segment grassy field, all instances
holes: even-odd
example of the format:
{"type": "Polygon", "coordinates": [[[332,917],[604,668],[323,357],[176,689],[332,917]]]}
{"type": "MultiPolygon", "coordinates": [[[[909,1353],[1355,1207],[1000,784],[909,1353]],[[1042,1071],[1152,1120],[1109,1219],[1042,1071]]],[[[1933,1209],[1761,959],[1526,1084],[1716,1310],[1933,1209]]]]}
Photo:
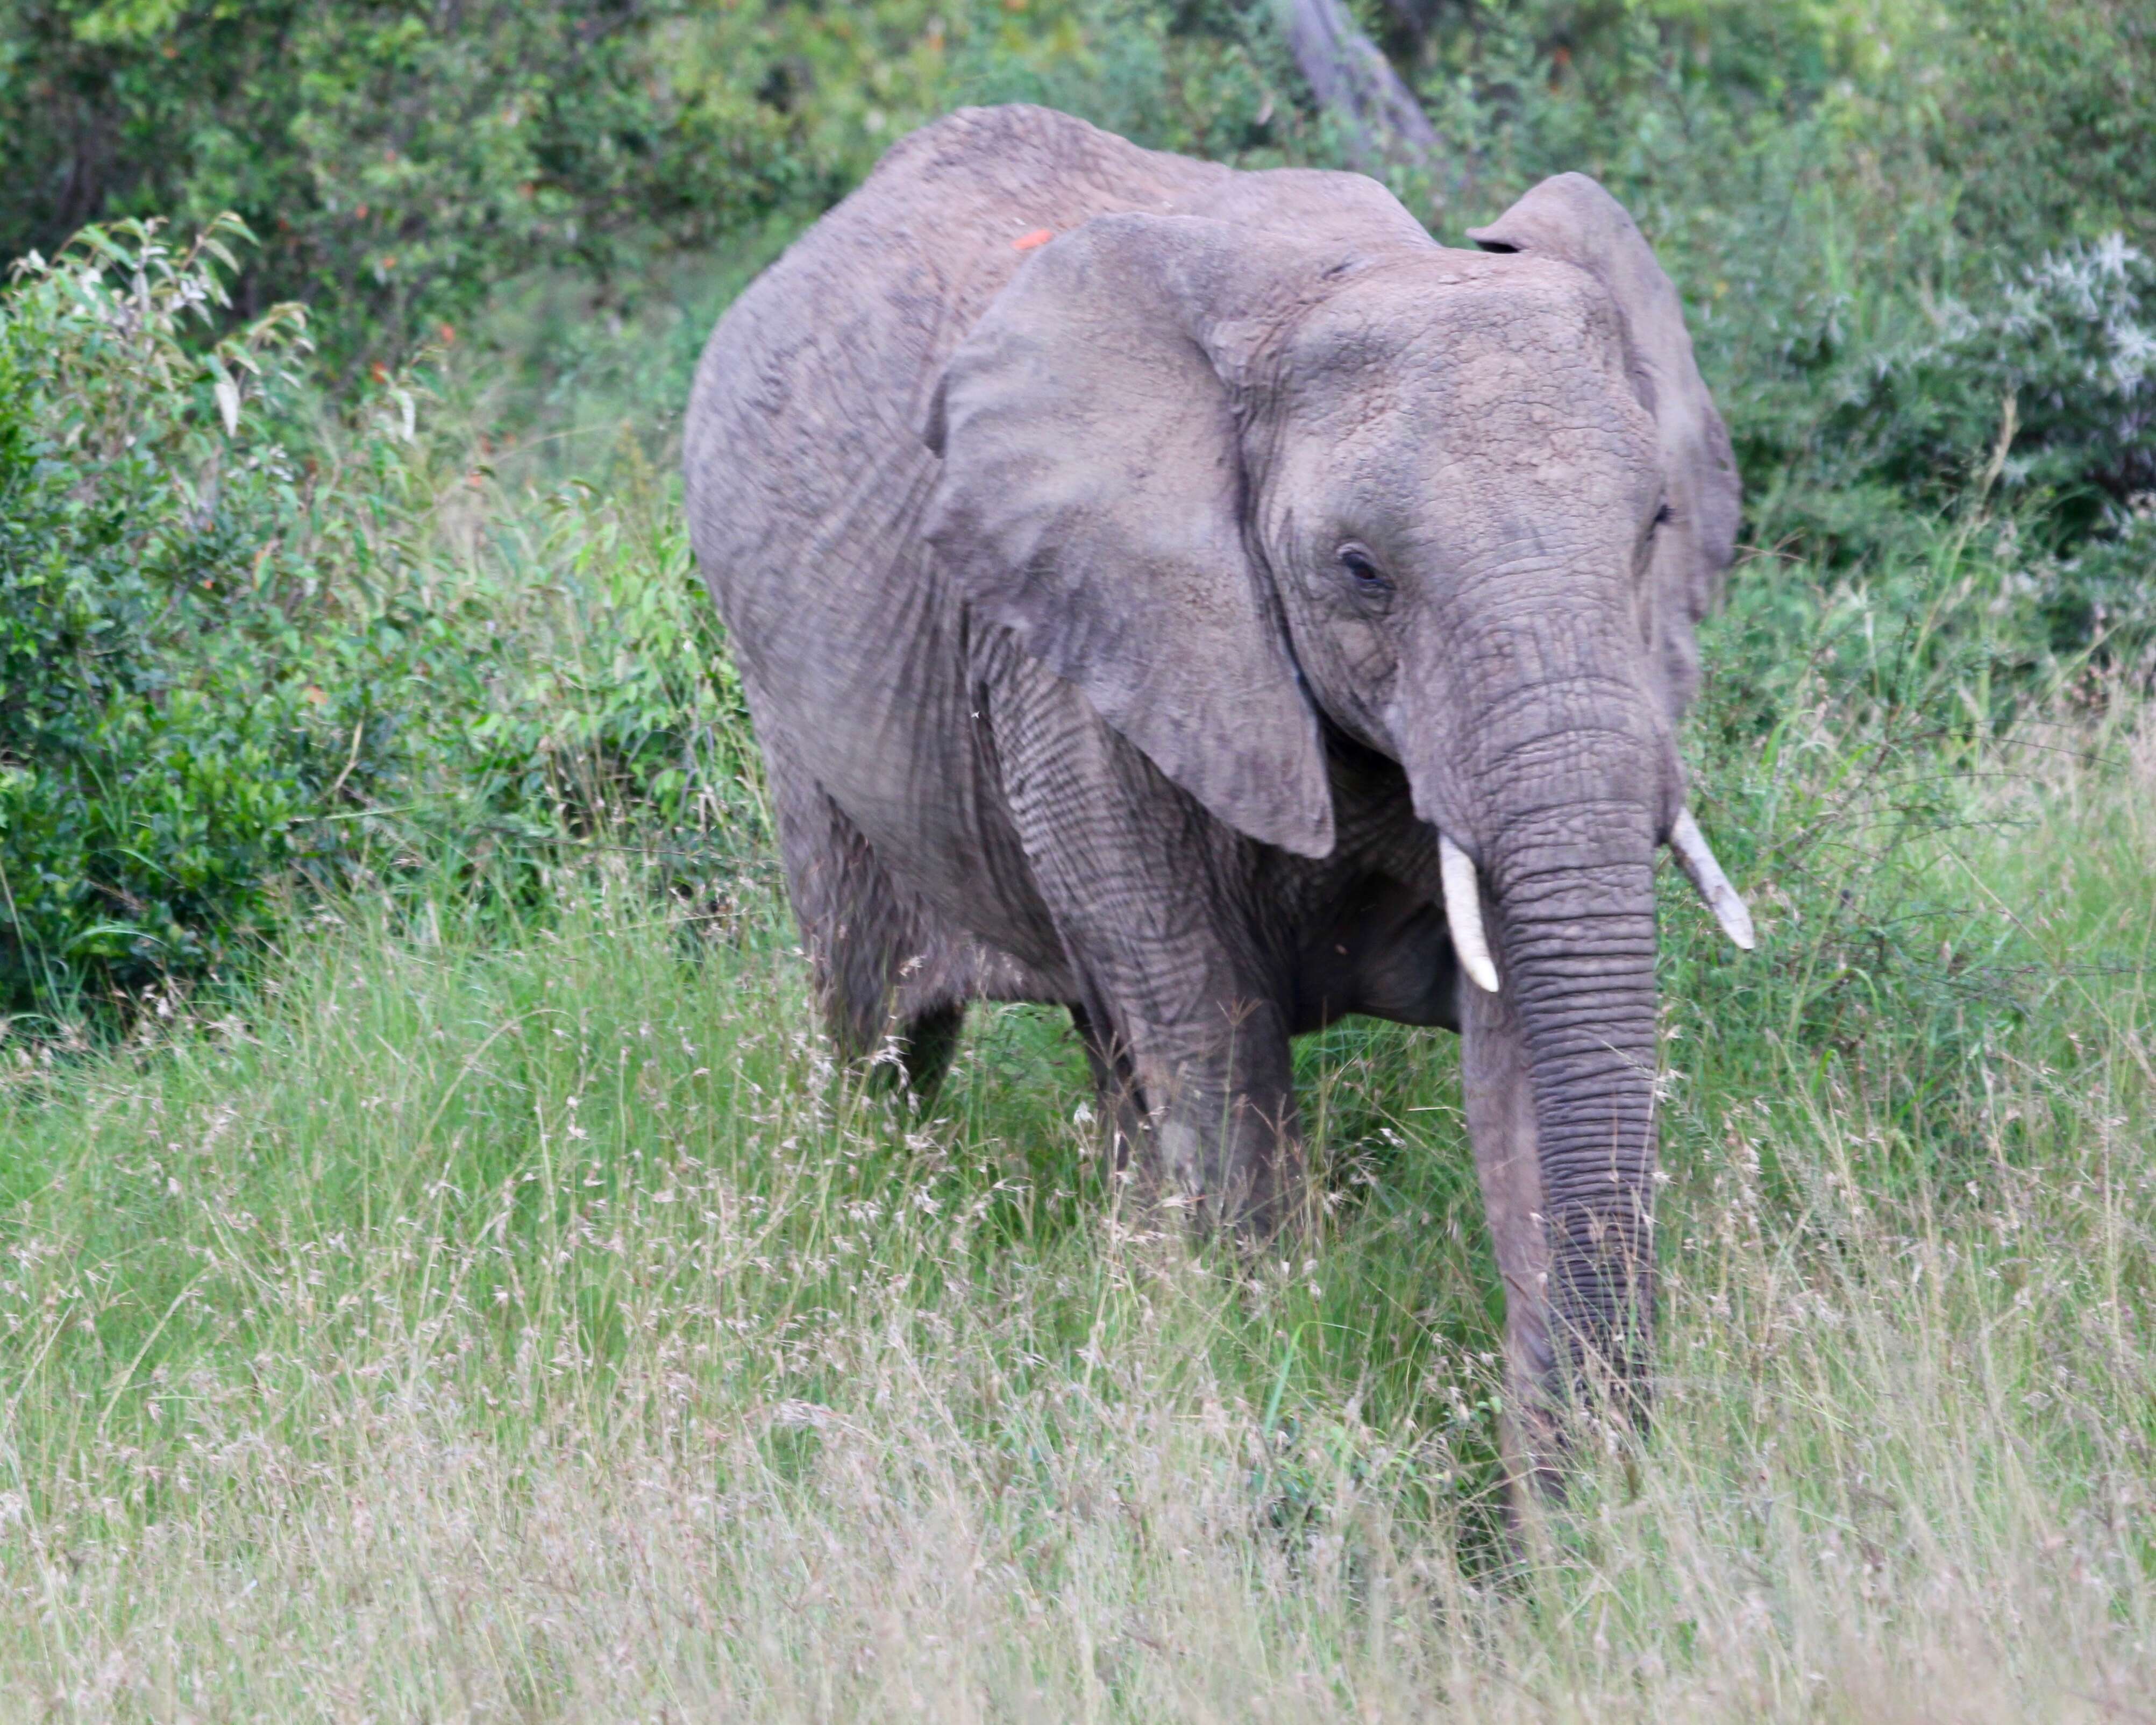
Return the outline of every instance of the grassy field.
{"type": "Polygon", "coordinates": [[[85,89],[115,136],[192,165],[173,236],[220,204],[239,139],[295,207],[249,206],[280,270],[332,241],[354,273],[318,292],[312,361],[289,313],[223,336],[245,411],[203,369],[207,263],[129,286],[162,240],[123,226],[0,294],[0,1721],[1537,1721],[2156,1723],[2156,200],[2142,151],[2152,39],[2128,0],[1660,0],[1381,7],[1464,179],[1400,185],[1450,241],[1548,171],[1589,168],[1625,198],[1674,275],[1746,474],[1745,541],[1685,741],[1696,808],[1759,918],[1762,950],[1741,957],[1665,871],[1661,1324],[1655,1432],[1640,1451],[1584,1455],[1572,1497],[1508,1536],[1497,1500],[1498,1306],[1448,1035],[1351,1022],[1298,1050],[1315,1172],[1309,1225],[1259,1250],[1189,1239],[1137,1208],[1101,1158],[1081,1052],[1055,1013],[977,1009],[947,1088],[917,1117],[834,1070],[814,1028],[725,644],[690,567],[674,474],[690,369],[720,308],[894,136],[957,100],[1044,96],[1167,146],[1260,165],[1337,162],[1262,8],[1218,0],[438,8],[446,49],[398,114],[553,80],[498,20],[640,18],[654,27],[615,91],[679,132],[695,196],[596,283],[547,223],[628,213],[604,151],[542,202],[491,120],[402,156],[331,71],[387,67],[369,31],[418,28],[396,8],[285,8],[323,25],[279,73],[309,126],[258,122],[259,35],[225,4],[38,5],[55,23],[0,95],[49,116],[48,158],[95,157],[85,89]],[[410,326],[395,210],[438,219],[443,313],[410,326]]]}
{"type": "MultiPolygon", "coordinates": [[[[1302,1050],[1323,1193],[1313,1231],[1249,1258],[1163,1234],[1125,1208],[1089,1128],[1082,1058],[1052,1014],[978,1012],[950,1088],[918,1121],[837,1081],[811,1029],[793,936],[764,861],[690,899],[631,845],[563,870],[542,909],[511,910],[444,883],[310,916],[237,1004],[157,1021],[104,1054],[10,1049],[0,1109],[0,1712],[16,1718],[2139,1720],[2156,1691],[2156,1013],[2147,978],[2156,925],[2156,728],[2123,703],[2070,705],[1984,745],[1907,747],[1848,679],[1799,681],[1767,745],[1710,764],[1708,811],[1750,876],[1765,947],[1737,962],[1685,894],[1668,892],[1664,1322],[1658,1426],[1644,1458],[1613,1457],[1513,1553],[1493,1512],[1493,1287],[1445,1035],[1351,1025],[1302,1050]]],[[[1725,684],[1742,665],[1743,603],[1715,641],[1725,684]]]]}

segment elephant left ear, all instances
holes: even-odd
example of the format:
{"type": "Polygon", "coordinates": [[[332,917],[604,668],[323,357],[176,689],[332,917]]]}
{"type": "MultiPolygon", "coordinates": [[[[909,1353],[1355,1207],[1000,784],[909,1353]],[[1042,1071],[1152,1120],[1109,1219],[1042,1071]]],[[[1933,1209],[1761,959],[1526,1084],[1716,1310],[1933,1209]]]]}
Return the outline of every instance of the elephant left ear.
{"type": "Polygon", "coordinates": [[[1590,274],[1615,302],[1625,323],[1635,388],[1656,423],[1668,495],[1669,520],[1657,531],[1652,567],[1655,637],[1672,717],[1681,713],[1698,685],[1696,626],[1719,596],[1722,577],[1732,557],[1740,516],[1741,487],[1728,434],[1698,371],[1678,294],[1628,212],[1596,180],[1569,172],[1541,182],[1490,226],[1470,230],[1468,238],[1486,252],[1529,254],[1572,264],[1590,274]]]}
{"type": "Polygon", "coordinates": [[[1301,687],[1270,584],[1242,531],[1245,488],[1236,395],[1260,308],[1316,283],[1339,251],[1313,250],[1262,231],[1188,216],[1121,213],[1100,217],[1034,251],[953,355],[931,400],[924,434],[942,463],[924,531],[974,616],[1011,631],[1028,654],[1081,690],[1101,716],[1214,815],[1254,839],[1312,858],[1330,855],[1336,839],[1320,721],[1301,687]]]}

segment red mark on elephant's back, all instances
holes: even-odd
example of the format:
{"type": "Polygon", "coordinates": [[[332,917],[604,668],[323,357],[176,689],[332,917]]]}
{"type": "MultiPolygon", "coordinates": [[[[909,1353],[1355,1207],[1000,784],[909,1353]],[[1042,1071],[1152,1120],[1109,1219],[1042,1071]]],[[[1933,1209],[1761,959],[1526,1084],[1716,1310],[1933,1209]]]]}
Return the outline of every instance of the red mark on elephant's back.
{"type": "Polygon", "coordinates": [[[1021,252],[1029,251],[1045,244],[1055,237],[1052,229],[1039,228],[1028,233],[1013,242],[1012,249],[1021,252]]]}

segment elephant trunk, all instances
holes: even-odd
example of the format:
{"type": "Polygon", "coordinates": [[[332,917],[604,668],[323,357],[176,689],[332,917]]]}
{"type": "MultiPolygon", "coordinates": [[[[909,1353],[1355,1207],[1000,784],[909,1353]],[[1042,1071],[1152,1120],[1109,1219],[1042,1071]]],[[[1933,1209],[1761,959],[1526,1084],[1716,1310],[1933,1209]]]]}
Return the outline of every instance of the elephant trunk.
{"type": "MultiPolygon", "coordinates": [[[[1448,891],[1448,915],[1460,947],[1460,900],[1482,907],[1489,957],[1521,1039],[1535,1122],[1549,1281],[1546,1293],[1554,1397],[1596,1385],[1644,1413],[1653,1314],[1656,1034],[1655,870],[1657,846],[1680,804],[1681,778],[1668,723],[1640,666],[1637,630],[1618,598],[1603,602],[1591,568],[1556,567],[1538,575],[1532,608],[1515,605],[1439,634],[1400,712],[1419,812],[1474,861],[1467,891],[1448,891]]],[[[1462,969],[1487,977],[1491,963],[1473,963],[1471,929],[1462,969]]]]}
{"type": "Polygon", "coordinates": [[[1490,849],[1489,890],[1495,903],[1499,964],[1522,1035],[1531,1083],[1550,1269],[1549,1313],[1558,1371],[1572,1387],[1590,1383],[1644,1409],[1653,1322],[1656,1019],[1653,812],[1645,805],[1554,811],[1511,823],[1490,849]]]}

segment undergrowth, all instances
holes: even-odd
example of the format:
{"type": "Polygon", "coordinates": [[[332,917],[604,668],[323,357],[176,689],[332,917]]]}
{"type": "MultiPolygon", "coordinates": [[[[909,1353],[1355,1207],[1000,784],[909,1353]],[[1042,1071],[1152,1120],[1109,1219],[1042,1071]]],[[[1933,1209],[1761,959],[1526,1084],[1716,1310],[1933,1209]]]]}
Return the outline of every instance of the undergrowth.
{"type": "MultiPolygon", "coordinates": [[[[1323,1197],[1313,1231],[1249,1257],[1158,1231],[1098,1158],[1081,1054],[1054,1014],[979,1011],[945,1096],[921,1119],[842,1082],[814,1035],[782,904],[751,875],[714,917],[629,850],[563,861],[543,908],[508,911],[452,873],[314,912],[223,1016],[182,1014],[106,1056],[15,1055],[3,1098],[0,1584],[18,1604],[0,1630],[0,1704],[14,1714],[154,1718],[339,1712],[755,1717],[2112,1718],[2156,1677],[2156,1386],[2144,1341],[2156,1293],[2148,871],[2156,863],[2156,742],[2122,702],[1912,748],[1906,717],[1815,671],[1739,770],[1702,718],[1710,824],[1762,914],[1763,950],[1740,962],[1674,881],[1665,902],[1665,1292],[1656,1434],[1642,1464],[1596,1471],[1517,1548],[1499,1532],[1492,1447],[1497,1316],[1447,1036],[1342,1026],[1301,1050],[1323,1197]]],[[[1717,657],[1744,650],[1742,609],[1716,634],[1717,657]]]]}
{"type": "MultiPolygon", "coordinates": [[[[1260,166],[1332,159],[1262,7],[1089,1],[931,9],[894,0],[841,29],[820,7],[649,8],[563,92],[381,154],[377,110],[318,78],[379,25],[293,10],[307,53],[240,105],[332,104],[249,184],[307,181],[263,269],[222,219],[200,241],[115,220],[17,273],[0,312],[0,1717],[1800,1719],[2133,1719],[2156,1685],[2156,1197],[2151,545],[2151,203],[2134,121],[2151,36],[2127,6],[1388,6],[1384,27],[1447,141],[1397,186],[1452,241],[1544,172],[1584,167],[1626,199],[1675,277],[1745,472],[1747,536],[1685,740],[1694,807],[1760,918],[1761,950],[1739,959],[1674,879],[1663,897],[1662,1313],[1655,1435],[1640,1457],[1586,1458],[1573,1500],[1509,1538],[1496,1506],[1498,1296],[1464,1137],[1451,1038],[1351,1022],[1296,1051],[1318,1199],[1308,1231],[1247,1253],[1158,1228],[1101,1160],[1082,1055],[1057,1014],[977,1008],[948,1089],[919,1117],[850,1087],[814,1034],[739,691],[686,551],[672,475],[689,369],[725,301],[899,131],[958,99],[1048,98],[1161,145],[1260,166]],[[735,151],[665,217],[708,250],[641,249],[618,197],[711,137],[735,151]],[[653,122],[539,187],[526,162],[589,102],[653,122]],[[309,354],[306,316],[255,300],[312,257],[332,352],[412,356],[352,377],[309,354]],[[585,198],[587,257],[502,282],[585,198]],[[318,166],[363,160],[372,215],[318,166]],[[465,252],[499,193],[531,204],[465,252]],[[459,323],[369,324],[424,300],[459,323]]],[[[141,105],[214,118],[238,100],[210,65],[157,72],[178,44],[225,41],[228,8],[95,7],[38,51],[86,79],[90,138],[141,105]]],[[[418,69],[536,91],[576,42],[485,7],[418,69]]],[[[205,119],[158,172],[207,210],[231,132],[205,119]]],[[[81,92],[33,77],[6,93],[26,113],[81,92]]]]}

